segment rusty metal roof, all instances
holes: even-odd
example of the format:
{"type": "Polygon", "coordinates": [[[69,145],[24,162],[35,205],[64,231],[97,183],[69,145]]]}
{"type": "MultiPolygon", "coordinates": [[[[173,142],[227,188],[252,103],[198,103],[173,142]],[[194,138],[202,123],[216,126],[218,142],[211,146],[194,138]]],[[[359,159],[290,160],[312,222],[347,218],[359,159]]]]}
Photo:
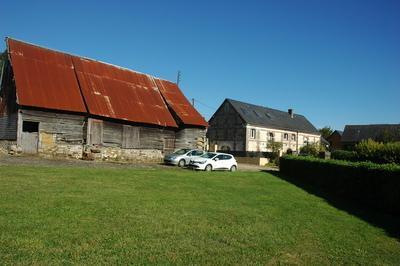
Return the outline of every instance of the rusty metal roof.
{"type": "Polygon", "coordinates": [[[183,124],[187,125],[202,126],[206,127],[209,125],[206,121],[194,107],[190,103],[179,88],[177,84],[172,82],[156,78],[154,79],[160,91],[167,103],[170,107],[176,114],[182,122],[183,124]]]}
{"type": "Polygon", "coordinates": [[[78,112],[86,112],[93,115],[139,123],[159,125],[165,127],[179,127],[169,109],[170,107],[184,125],[207,126],[207,122],[188,101],[176,84],[134,71],[109,64],[48,49],[8,38],[7,43],[15,78],[17,90],[17,100],[20,105],[58,110],[78,112]]]}
{"type": "Polygon", "coordinates": [[[142,123],[148,123],[168,127],[177,127],[175,120],[169,111],[156,85],[150,76],[121,68],[96,61],[73,56],[73,61],[81,88],[90,114],[142,123]]]}
{"type": "Polygon", "coordinates": [[[85,106],[75,74],[73,64],[70,56],[62,53],[42,48],[32,45],[11,39],[7,39],[7,43],[13,69],[16,85],[17,101],[19,105],[34,107],[39,107],[58,110],[80,112],[86,112],[85,106]]]}

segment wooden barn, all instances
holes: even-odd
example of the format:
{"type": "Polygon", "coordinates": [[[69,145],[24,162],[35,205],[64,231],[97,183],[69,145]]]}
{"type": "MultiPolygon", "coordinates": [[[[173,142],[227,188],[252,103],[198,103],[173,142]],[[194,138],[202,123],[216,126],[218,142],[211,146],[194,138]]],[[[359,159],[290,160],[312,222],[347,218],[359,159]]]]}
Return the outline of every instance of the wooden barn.
{"type": "Polygon", "coordinates": [[[159,160],[164,153],[183,147],[203,148],[207,122],[188,101],[175,83],[127,69],[90,59],[48,49],[12,39],[7,38],[7,59],[1,71],[0,104],[0,147],[16,152],[78,158],[125,160],[159,160]]]}

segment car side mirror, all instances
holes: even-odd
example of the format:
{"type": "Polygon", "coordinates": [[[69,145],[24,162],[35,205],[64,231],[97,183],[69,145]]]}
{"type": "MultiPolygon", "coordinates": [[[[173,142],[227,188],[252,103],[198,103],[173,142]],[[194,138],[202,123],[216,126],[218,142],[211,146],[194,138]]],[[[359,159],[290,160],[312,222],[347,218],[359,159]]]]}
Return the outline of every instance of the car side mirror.
{"type": "Polygon", "coordinates": [[[214,161],[218,161],[220,159],[218,158],[214,158],[214,161]]]}

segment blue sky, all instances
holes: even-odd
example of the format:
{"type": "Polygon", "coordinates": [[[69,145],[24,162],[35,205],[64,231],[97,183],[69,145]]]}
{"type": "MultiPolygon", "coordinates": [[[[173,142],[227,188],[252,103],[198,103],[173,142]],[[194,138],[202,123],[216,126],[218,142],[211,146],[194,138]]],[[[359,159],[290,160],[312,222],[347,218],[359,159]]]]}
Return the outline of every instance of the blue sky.
{"type": "MultiPolygon", "coordinates": [[[[41,1],[3,1],[0,28],[0,37],[8,36],[59,50],[89,57],[175,81],[178,69],[182,71],[181,88],[189,99],[194,98],[198,100],[196,107],[208,119],[226,97],[283,110],[290,108],[304,115],[317,127],[328,125],[341,130],[345,124],[400,123],[400,1],[379,0],[339,1],[310,0],[248,1],[41,1]]],[[[1,42],[1,49],[5,49],[5,43],[1,42]]]]}

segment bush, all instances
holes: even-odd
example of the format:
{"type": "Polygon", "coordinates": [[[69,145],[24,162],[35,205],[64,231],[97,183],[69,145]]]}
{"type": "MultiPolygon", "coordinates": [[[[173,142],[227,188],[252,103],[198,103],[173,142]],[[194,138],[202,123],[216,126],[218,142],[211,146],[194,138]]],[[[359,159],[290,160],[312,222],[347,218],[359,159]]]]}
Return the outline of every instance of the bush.
{"type": "Polygon", "coordinates": [[[373,207],[379,208],[394,213],[400,214],[400,166],[393,164],[376,164],[369,162],[352,162],[336,160],[326,160],[309,157],[303,157],[285,156],[280,159],[280,170],[282,174],[304,183],[312,185],[318,188],[341,197],[361,202],[373,207]]]}
{"type": "Polygon", "coordinates": [[[352,151],[340,150],[336,150],[331,152],[331,157],[332,159],[350,161],[355,162],[359,161],[359,159],[357,153],[358,152],[352,151]]]}
{"type": "Polygon", "coordinates": [[[355,146],[355,150],[357,154],[360,161],[369,161],[377,163],[395,163],[400,164],[400,142],[382,143],[374,141],[369,139],[361,142],[355,146]]]}
{"type": "Polygon", "coordinates": [[[393,163],[400,164],[400,142],[382,143],[371,140],[362,141],[354,147],[354,151],[337,150],[332,152],[331,156],[335,159],[341,160],[352,161],[354,162],[359,161],[368,161],[380,164],[384,164],[393,163]]]}
{"type": "Polygon", "coordinates": [[[300,154],[302,155],[306,155],[311,156],[318,157],[318,156],[321,151],[325,151],[324,147],[321,145],[317,143],[311,143],[313,144],[308,144],[300,148],[300,154]]]}

